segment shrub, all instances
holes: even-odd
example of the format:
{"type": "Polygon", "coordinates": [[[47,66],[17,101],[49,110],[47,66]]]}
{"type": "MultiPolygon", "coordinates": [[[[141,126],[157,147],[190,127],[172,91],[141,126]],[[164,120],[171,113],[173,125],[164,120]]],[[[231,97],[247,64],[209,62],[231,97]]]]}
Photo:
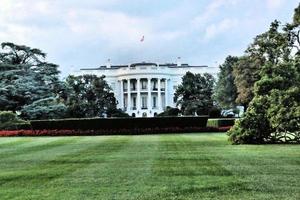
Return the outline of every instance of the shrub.
{"type": "Polygon", "coordinates": [[[167,106],[165,111],[157,115],[158,117],[171,116],[178,116],[178,115],[180,111],[178,108],[174,108],[167,106]]]}
{"type": "Polygon", "coordinates": [[[234,118],[228,119],[230,118],[221,118],[219,119],[208,119],[207,123],[207,127],[230,127],[234,125],[235,121],[235,119],[234,118]]]}
{"type": "Polygon", "coordinates": [[[214,107],[210,109],[209,112],[209,117],[213,118],[217,118],[221,117],[221,109],[216,107],[214,107]]]}
{"type": "Polygon", "coordinates": [[[30,127],[30,123],[26,121],[18,119],[17,115],[11,111],[1,111],[0,114],[0,130],[10,130],[25,129],[29,129],[30,127]]]}

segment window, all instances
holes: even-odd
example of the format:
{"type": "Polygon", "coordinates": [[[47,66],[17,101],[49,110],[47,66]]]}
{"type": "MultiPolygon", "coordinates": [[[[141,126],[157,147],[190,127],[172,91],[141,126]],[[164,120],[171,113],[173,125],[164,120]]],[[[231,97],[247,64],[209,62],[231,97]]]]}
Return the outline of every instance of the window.
{"type": "Polygon", "coordinates": [[[153,108],[156,108],[157,104],[156,106],[156,98],[157,97],[153,96],[153,108]]]}
{"type": "Polygon", "coordinates": [[[147,80],[143,80],[141,81],[142,85],[142,89],[147,89],[147,80]]]}
{"type": "Polygon", "coordinates": [[[165,81],[162,81],[161,84],[161,90],[164,91],[165,91],[165,85],[166,87],[165,81]]]}
{"type": "Polygon", "coordinates": [[[132,81],[131,84],[131,90],[134,91],[136,90],[136,81],[132,81]]]}
{"type": "Polygon", "coordinates": [[[152,83],[152,89],[155,91],[157,91],[157,80],[154,80],[152,83]]]}
{"type": "Polygon", "coordinates": [[[127,82],[123,82],[123,91],[127,91],[127,84],[128,86],[127,82]]]}
{"type": "Polygon", "coordinates": [[[144,96],[142,98],[142,109],[147,109],[147,98],[148,97],[144,96]]]}
{"type": "Polygon", "coordinates": [[[133,97],[133,110],[136,110],[136,97],[133,97]]]}

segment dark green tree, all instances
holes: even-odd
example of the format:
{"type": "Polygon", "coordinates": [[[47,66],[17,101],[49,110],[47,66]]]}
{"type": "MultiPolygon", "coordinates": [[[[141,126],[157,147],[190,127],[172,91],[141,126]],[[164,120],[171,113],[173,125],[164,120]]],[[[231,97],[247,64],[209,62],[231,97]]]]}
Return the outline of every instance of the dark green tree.
{"type": "Polygon", "coordinates": [[[116,108],[117,102],[111,89],[107,83],[104,79],[104,76],[100,77],[93,75],[83,75],[79,76],[69,76],[66,80],[66,86],[68,95],[65,102],[68,108],[68,117],[101,117],[105,116],[112,117],[119,117],[128,116],[121,111],[116,108]]]}
{"type": "Polygon", "coordinates": [[[228,56],[223,64],[219,66],[220,70],[219,74],[218,75],[218,81],[217,81],[214,93],[215,93],[215,98],[219,106],[225,109],[231,108],[235,106],[236,104],[235,99],[236,101],[237,95],[237,89],[234,82],[233,70],[233,66],[237,63],[238,59],[238,57],[230,56],[228,56]]]}
{"type": "Polygon", "coordinates": [[[213,106],[213,101],[212,99],[214,83],[214,79],[212,75],[206,73],[202,75],[200,74],[195,74],[188,72],[183,76],[181,85],[179,85],[175,92],[175,99],[177,102],[177,106],[180,106],[181,112],[185,115],[193,115],[196,113],[199,115],[208,115],[209,111],[213,106]]]}
{"type": "MultiPolygon", "coordinates": [[[[38,101],[52,97],[56,97],[62,89],[62,84],[59,80],[59,76],[58,66],[54,64],[45,61],[46,55],[45,53],[38,49],[32,48],[22,45],[18,45],[7,42],[1,44],[2,50],[0,53],[0,110],[20,111],[24,106],[32,104],[36,101],[38,101]]],[[[23,116],[28,116],[25,112],[23,116]]]]}

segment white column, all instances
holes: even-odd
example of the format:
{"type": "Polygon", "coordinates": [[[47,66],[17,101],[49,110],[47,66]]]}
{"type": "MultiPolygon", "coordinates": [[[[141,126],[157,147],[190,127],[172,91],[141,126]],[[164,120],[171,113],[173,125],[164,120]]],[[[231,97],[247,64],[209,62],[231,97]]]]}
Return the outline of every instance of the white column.
{"type": "Polygon", "coordinates": [[[137,78],[137,110],[140,111],[141,109],[141,100],[140,91],[141,87],[140,84],[140,80],[141,79],[137,78]]]}
{"type": "Polygon", "coordinates": [[[162,108],[162,102],[161,99],[162,101],[161,96],[161,80],[162,79],[158,78],[158,110],[161,110],[162,108]]]}
{"type": "Polygon", "coordinates": [[[130,79],[127,79],[127,84],[128,88],[127,93],[127,99],[128,97],[127,102],[127,111],[131,110],[131,98],[130,83],[130,79]]]}
{"type": "Polygon", "coordinates": [[[148,91],[148,95],[147,108],[149,110],[151,110],[151,78],[146,79],[148,80],[148,86],[147,87],[148,91]]]}
{"type": "Polygon", "coordinates": [[[123,81],[122,79],[120,82],[121,93],[120,91],[120,106],[123,111],[124,109],[124,91],[123,86],[124,88],[123,81]]]}
{"type": "Polygon", "coordinates": [[[168,98],[168,80],[166,77],[165,82],[165,107],[169,106],[168,105],[168,101],[169,103],[168,98]]]}

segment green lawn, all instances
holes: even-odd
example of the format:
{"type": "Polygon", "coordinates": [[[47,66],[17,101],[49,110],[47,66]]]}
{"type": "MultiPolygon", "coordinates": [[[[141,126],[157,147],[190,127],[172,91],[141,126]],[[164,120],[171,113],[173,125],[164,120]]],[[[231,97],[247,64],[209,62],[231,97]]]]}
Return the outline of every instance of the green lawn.
{"type": "Polygon", "coordinates": [[[72,199],[155,199],[238,199],[300,199],[300,145],[250,145],[232,146],[227,141],[227,137],[224,133],[208,134],[168,135],[124,136],[76,137],[46,137],[0,138],[0,199],[39,199],[72,199]]]}

